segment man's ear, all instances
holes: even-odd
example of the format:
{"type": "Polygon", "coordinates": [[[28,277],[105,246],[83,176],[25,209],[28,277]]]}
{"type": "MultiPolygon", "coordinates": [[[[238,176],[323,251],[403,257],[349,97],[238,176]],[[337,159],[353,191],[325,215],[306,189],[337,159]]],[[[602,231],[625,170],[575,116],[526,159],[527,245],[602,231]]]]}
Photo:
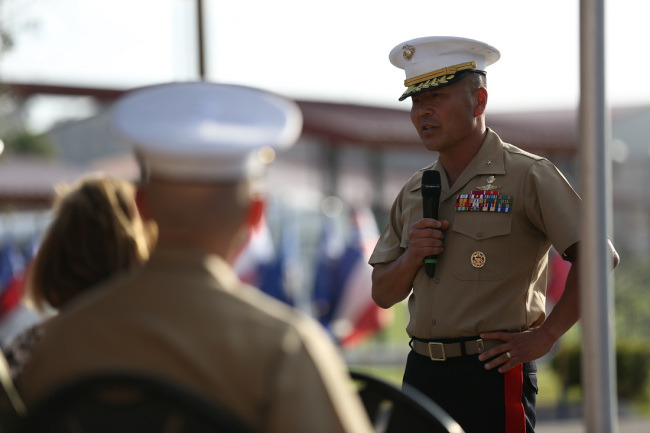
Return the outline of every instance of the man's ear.
{"type": "Polygon", "coordinates": [[[480,87],[477,92],[476,104],[474,113],[475,117],[478,117],[484,113],[487,105],[488,95],[487,91],[484,87],[480,87]]]}
{"type": "Polygon", "coordinates": [[[262,218],[264,214],[265,207],[265,203],[262,197],[256,197],[252,199],[245,220],[245,224],[249,229],[254,227],[258,225],[262,218]]]}

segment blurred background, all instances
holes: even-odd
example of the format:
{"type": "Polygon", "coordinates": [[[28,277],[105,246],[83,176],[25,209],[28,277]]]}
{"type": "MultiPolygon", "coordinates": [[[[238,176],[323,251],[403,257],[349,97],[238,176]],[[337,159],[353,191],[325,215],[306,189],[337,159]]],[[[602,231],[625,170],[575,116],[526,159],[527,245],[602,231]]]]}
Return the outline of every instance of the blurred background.
{"type": "MultiPolygon", "coordinates": [[[[411,103],[397,101],[403,90],[403,72],[389,64],[388,51],[405,40],[428,35],[463,36],[486,41],[501,50],[501,60],[488,68],[489,103],[486,122],[503,140],[551,159],[579,192],[579,0],[547,0],[541,3],[512,0],[445,2],[435,0],[402,2],[375,0],[309,2],[290,0],[236,2],[223,0],[0,0],[0,344],[5,344],[18,328],[37,318],[20,303],[20,280],[48,223],[54,185],[97,171],[134,180],[139,172],[130,152],[111,137],[106,113],[117,97],[134,87],[171,81],[200,79],[259,87],[295,100],[303,111],[304,125],[300,142],[268,166],[267,215],[236,267],[241,276],[268,293],[319,319],[330,331],[351,367],[369,370],[399,384],[408,348],[405,304],[384,312],[370,301],[370,268],[366,261],[382,228],[394,197],[413,172],[433,162],[437,156],[423,149],[407,115],[411,103]]],[[[623,260],[614,275],[619,411],[650,415],[650,156],[650,140],[645,129],[650,122],[650,92],[641,73],[650,70],[650,58],[640,49],[650,4],[633,0],[607,2],[606,19],[607,98],[611,109],[613,184],[613,240],[623,260]]],[[[540,363],[540,417],[566,417],[580,412],[580,327],[578,323],[540,363]]],[[[560,294],[566,268],[552,256],[549,283],[549,310],[560,294]]]]}

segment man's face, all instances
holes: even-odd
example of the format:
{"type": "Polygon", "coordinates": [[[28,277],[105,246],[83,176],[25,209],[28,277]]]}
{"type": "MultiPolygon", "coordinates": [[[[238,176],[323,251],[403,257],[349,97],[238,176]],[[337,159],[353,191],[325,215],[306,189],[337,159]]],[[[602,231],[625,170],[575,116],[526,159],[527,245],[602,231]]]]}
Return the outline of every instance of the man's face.
{"type": "Polygon", "coordinates": [[[424,144],[428,150],[443,152],[463,141],[471,132],[476,123],[475,120],[476,92],[470,89],[470,84],[467,80],[463,79],[455,83],[438,89],[434,89],[412,96],[411,120],[424,144]]]}

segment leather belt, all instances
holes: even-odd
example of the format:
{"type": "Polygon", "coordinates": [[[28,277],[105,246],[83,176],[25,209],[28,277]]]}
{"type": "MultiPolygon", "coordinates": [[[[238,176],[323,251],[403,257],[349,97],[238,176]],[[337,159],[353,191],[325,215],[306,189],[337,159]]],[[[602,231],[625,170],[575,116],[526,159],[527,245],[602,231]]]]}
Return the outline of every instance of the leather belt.
{"type": "Polygon", "coordinates": [[[479,339],[457,342],[448,343],[436,342],[428,342],[411,339],[411,347],[418,354],[429,357],[432,361],[444,361],[449,358],[467,355],[476,355],[504,343],[499,340],[485,340],[479,339]]]}

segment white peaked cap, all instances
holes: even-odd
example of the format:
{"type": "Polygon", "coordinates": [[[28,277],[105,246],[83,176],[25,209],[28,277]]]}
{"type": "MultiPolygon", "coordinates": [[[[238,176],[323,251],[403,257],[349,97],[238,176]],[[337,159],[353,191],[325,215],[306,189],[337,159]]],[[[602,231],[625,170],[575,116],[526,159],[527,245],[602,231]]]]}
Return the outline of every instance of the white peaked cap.
{"type": "Polygon", "coordinates": [[[445,86],[461,79],[470,71],[484,73],[486,67],[497,61],[500,57],[499,51],[494,47],[486,43],[472,39],[449,36],[433,36],[414,39],[400,43],[392,49],[389,55],[390,62],[395,66],[404,70],[406,77],[404,84],[407,88],[400,100],[432,88],[445,86]]]}
{"type": "Polygon", "coordinates": [[[116,102],[112,110],[111,127],[119,139],[131,147],[142,161],[149,175],[180,180],[236,180],[244,178],[261,169],[262,164],[258,157],[258,150],[267,147],[277,150],[290,148],[299,138],[302,128],[302,114],[296,103],[272,93],[249,87],[205,82],[177,82],[144,87],[128,92],[116,102]]]}

